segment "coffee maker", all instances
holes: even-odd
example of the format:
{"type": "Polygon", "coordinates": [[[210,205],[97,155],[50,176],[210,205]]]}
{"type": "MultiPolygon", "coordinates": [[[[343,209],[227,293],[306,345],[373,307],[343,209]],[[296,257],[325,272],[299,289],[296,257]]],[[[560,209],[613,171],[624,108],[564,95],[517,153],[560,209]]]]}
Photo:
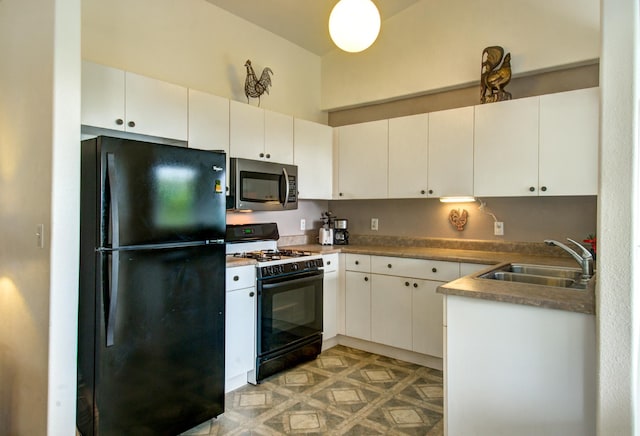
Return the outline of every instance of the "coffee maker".
{"type": "Polygon", "coordinates": [[[349,234],[347,229],[348,225],[348,219],[334,219],[333,238],[333,243],[336,245],[348,245],[349,234]]]}

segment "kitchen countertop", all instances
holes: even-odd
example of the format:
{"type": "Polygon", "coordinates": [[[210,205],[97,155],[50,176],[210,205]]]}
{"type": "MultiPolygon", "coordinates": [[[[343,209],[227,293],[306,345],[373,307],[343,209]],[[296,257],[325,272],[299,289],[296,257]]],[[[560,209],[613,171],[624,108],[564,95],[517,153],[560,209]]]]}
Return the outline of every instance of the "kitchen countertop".
{"type": "MultiPolygon", "coordinates": [[[[595,278],[585,290],[570,289],[486,279],[478,279],[479,272],[455,280],[439,287],[438,292],[447,295],[454,295],[510,303],[521,304],[588,314],[595,314],[595,278]]],[[[553,256],[538,254],[499,251],[450,248],[442,248],[417,246],[357,245],[344,245],[324,246],[316,244],[306,244],[286,247],[322,254],[345,253],[411,258],[492,265],[511,262],[543,265],[577,267],[576,262],[569,256],[553,256]]],[[[238,266],[256,263],[249,259],[236,259],[227,257],[227,266],[238,266]]]]}

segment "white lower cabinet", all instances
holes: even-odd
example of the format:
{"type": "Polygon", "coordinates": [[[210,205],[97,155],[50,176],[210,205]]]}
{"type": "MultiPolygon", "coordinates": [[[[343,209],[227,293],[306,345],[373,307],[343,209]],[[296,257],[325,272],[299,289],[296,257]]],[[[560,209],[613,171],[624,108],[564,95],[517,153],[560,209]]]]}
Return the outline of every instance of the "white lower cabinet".
{"type": "Polygon", "coordinates": [[[226,275],[225,350],[225,393],[247,384],[247,373],[254,369],[256,344],[255,339],[256,290],[255,286],[256,274],[256,266],[250,265],[241,267],[227,268],[226,275]]]}
{"type": "Polygon", "coordinates": [[[323,341],[333,338],[338,334],[338,311],[339,303],[338,298],[339,282],[338,278],[339,272],[339,254],[323,255],[324,270],[323,291],[323,341]]]}
{"type": "Polygon", "coordinates": [[[442,330],[443,322],[443,296],[436,292],[438,286],[446,282],[413,279],[411,282],[412,292],[412,330],[413,334],[412,345],[412,351],[430,355],[441,358],[444,356],[443,345],[443,334],[442,330]]]}
{"type": "Polygon", "coordinates": [[[371,340],[371,287],[370,274],[361,272],[351,271],[346,271],[345,276],[345,334],[352,337],[367,340],[371,340]]]}
{"type": "Polygon", "coordinates": [[[407,280],[401,277],[373,274],[371,282],[371,340],[375,342],[404,349],[412,349],[412,292],[407,280]]]}
{"type": "Polygon", "coordinates": [[[368,256],[347,254],[345,280],[346,302],[346,335],[439,358],[443,358],[443,297],[436,292],[437,287],[460,276],[460,263],[452,262],[382,256],[368,256]]]}

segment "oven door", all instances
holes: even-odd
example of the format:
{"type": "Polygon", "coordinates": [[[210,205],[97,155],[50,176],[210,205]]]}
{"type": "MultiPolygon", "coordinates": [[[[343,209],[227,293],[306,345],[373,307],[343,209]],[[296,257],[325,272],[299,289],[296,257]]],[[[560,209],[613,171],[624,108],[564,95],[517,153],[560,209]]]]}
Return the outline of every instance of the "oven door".
{"type": "Polygon", "coordinates": [[[323,323],[323,271],[319,270],[284,277],[263,279],[258,281],[258,305],[257,322],[258,326],[257,343],[257,349],[258,357],[283,350],[297,343],[302,343],[313,337],[322,333],[323,323]]]}

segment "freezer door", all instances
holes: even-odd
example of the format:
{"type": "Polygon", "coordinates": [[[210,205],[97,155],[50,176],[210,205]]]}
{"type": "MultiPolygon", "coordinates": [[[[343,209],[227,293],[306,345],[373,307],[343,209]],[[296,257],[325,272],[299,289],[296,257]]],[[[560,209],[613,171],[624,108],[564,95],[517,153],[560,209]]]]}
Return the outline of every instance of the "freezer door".
{"type": "Polygon", "coordinates": [[[98,253],[98,261],[105,277],[100,296],[96,300],[96,344],[95,375],[93,388],[95,427],[100,435],[175,435],[222,413],[224,409],[224,338],[225,276],[224,244],[175,249],[139,250],[98,253]],[[112,331],[111,344],[107,346],[108,330],[112,331]],[[115,280],[118,289],[111,288],[115,280]]]}
{"type": "Polygon", "coordinates": [[[99,185],[100,247],[111,247],[174,243],[184,243],[206,240],[223,240],[225,231],[226,183],[225,154],[201,150],[107,137],[97,137],[96,146],[97,176],[100,180],[99,185]]]}

